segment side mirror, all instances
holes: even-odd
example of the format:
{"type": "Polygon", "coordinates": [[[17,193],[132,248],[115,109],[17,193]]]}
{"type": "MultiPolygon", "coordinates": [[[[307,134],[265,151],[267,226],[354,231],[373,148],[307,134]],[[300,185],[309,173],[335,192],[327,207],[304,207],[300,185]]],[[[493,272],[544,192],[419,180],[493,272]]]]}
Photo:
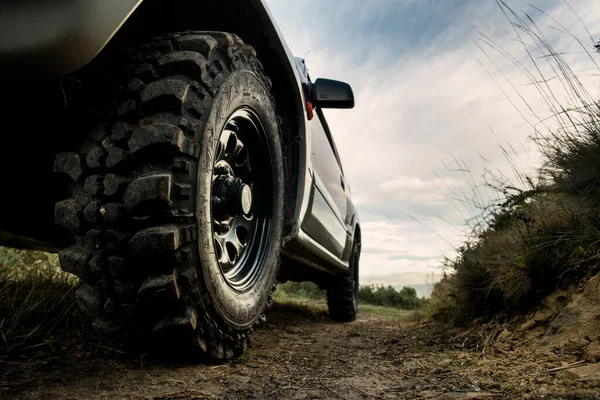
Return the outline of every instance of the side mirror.
{"type": "Polygon", "coordinates": [[[355,104],[353,91],[349,84],[343,82],[327,79],[318,78],[312,85],[313,95],[313,102],[317,107],[324,108],[333,108],[348,109],[353,108],[355,104]]]}

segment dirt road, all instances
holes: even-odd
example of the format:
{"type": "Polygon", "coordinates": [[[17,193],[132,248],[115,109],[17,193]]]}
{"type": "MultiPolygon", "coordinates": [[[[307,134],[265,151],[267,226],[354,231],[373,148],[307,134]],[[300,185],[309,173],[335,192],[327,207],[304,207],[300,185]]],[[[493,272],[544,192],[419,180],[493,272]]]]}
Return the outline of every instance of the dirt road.
{"type": "Polygon", "coordinates": [[[106,346],[92,343],[84,336],[73,334],[57,346],[12,359],[0,359],[0,397],[32,399],[81,399],[114,398],[152,399],[496,399],[544,398],[549,399],[595,399],[600,391],[599,383],[577,381],[568,375],[568,369],[557,372],[544,372],[551,368],[575,361],[567,356],[535,355],[526,348],[497,341],[487,344],[486,349],[475,347],[467,350],[465,336],[451,332],[440,332],[433,323],[402,322],[392,318],[362,313],[356,322],[347,324],[332,323],[324,314],[296,307],[278,305],[269,315],[269,324],[256,335],[252,349],[241,359],[225,365],[184,365],[164,364],[146,357],[133,357],[106,346]]]}

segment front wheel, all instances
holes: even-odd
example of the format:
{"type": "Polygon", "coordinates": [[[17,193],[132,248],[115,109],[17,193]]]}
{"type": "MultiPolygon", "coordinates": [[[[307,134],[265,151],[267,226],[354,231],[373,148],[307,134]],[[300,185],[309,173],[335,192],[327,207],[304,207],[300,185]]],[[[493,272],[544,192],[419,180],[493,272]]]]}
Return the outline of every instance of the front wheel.
{"type": "Polygon", "coordinates": [[[234,35],[217,32],[187,32],[162,36],[132,52],[127,58],[110,100],[110,118],[94,129],[79,152],[58,154],[54,170],[70,175],[73,197],[55,204],[56,221],[72,231],[75,244],[59,253],[62,268],[79,276],[83,283],[76,296],[81,309],[93,317],[96,330],[145,344],[147,351],[175,357],[190,357],[220,362],[244,352],[269,302],[277,270],[283,224],[283,165],[279,130],[268,79],[265,75],[253,49],[234,35]]]}

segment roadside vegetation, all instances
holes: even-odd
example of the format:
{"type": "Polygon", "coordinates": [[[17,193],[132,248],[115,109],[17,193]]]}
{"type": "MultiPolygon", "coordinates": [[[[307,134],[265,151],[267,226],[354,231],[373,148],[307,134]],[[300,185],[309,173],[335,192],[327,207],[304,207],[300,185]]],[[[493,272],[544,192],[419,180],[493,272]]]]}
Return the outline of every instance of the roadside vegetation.
{"type": "Polygon", "coordinates": [[[47,345],[53,333],[57,330],[75,326],[81,327],[81,320],[76,316],[74,294],[79,281],[76,277],[60,270],[57,255],[36,251],[23,251],[10,248],[0,247],[0,355],[25,351],[47,345]]]}
{"type": "MultiPolygon", "coordinates": [[[[543,162],[535,176],[524,176],[511,161],[518,182],[509,182],[505,175],[498,173],[485,175],[487,186],[496,192],[500,201],[484,205],[478,204],[480,213],[471,223],[469,238],[459,247],[455,258],[445,260],[446,278],[435,286],[428,308],[428,314],[439,321],[459,325],[481,318],[499,318],[532,310],[552,291],[578,285],[600,271],[600,105],[595,92],[591,94],[580,81],[560,54],[554,50],[532,17],[515,13],[503,3],[499,1],[528,57],[532,67],[527,68],[486,39],[482,48],[495,50],[517,63],[545,101],[547,107],[552,113],[552,117],[539,120],[534,126],[533,139],[541,151],[543,162]],[[541,71],[552,71],[553,76],[546,75],[541,71]]],[[[575,50],[588,55],[594,67],[591,74],[597,75],[600,71],[597,63],[600,59],[596,53],[600,46],[589,37],[589,42],[578,41],[582,48],[575,50]]],[[[501,148],[509,161],[511,151],[501,148]]],[[[465,199],[471,206],[476,200],[465,199]]]]}
{"type": "MultiPolygon", "coordinates": [[[[419,308],[425,303],[425,299],[418,299],[416,290],[411,287],[404,287],[398,291],[393,286],[371,285],[361,285],[358,294],[359,300],[359,304],[365,305],[412,310],[419,308]]],[[[310,282],[287,282],[287,283],[279,285],[276,294],[280,298],[289,298],[319,300],[326,301],[327,295],[325,290],[321,290],[318,286],[310,282]]]]}
{"type": "MultiPolygon", "coordinates": [[[[423,316],[422,309],[427,300],[417,298],[416,291],[412,288],[406,287],[399,291],[390,286],[386,287],[370,285],[372,286],[361,286],[359,292],[359,313],[364,314],[370,314],[402,321],[422,320],[423,316]]],[[[326,291],[321,289],[316,285],[310,282],[289,282],[279,285],[273,295],[276,310],[277,306],[305,310],[311,313],[327,317],[327,300],[326,291]]]]}

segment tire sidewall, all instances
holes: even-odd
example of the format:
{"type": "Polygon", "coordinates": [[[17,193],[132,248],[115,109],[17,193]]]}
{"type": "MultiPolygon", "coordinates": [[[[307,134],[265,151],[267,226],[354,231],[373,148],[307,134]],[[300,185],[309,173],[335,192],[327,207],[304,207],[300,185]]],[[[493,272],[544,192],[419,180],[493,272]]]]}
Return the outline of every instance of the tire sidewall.
{"type": "Polygon", "coordinates": [[[269,298],[277,271],[283,222],[283,165],[279,131],[275,111],[268,91],[262,82],[250,69],[239,69],[230,74],[216,93],[205,130],[197,140],[201,142],[202,151],[199,160],[196,204],[200,266],[205,285],[216,310],[227,325],[237,329],[249,328],[262,314],[269,298]],[[250,107],[260,119],[263,125],[271,156],[273,187],[273,207],[270,225],[270,230],[265,251],[264,265],[254,286],[246,292],[238,292],[230,286],[222,273],[217,259],[214,245],[211,209],[212,174],[215,154],[220,134],[230,115],[241,106],[250,107]]]}

